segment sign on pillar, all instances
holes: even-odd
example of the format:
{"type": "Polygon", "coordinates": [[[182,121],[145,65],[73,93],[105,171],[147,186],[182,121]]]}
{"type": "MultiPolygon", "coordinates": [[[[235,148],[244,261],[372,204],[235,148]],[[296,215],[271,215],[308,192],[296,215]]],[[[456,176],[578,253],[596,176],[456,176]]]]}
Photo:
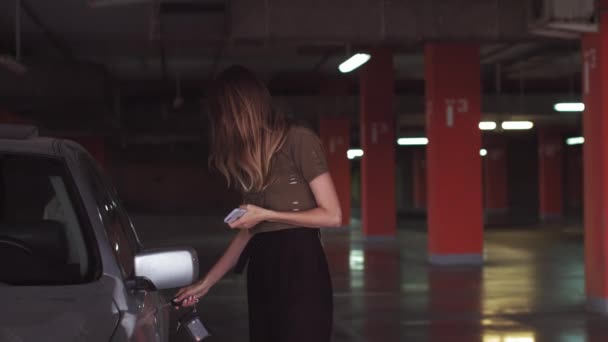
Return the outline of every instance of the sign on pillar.
{"type": "Polygon", "coordinates": [[[350,224],[351,208],[351,175],[350,162],[347,157],[347,153],[350,143],[350,119],[342,117],[321,117],[320,122],[320,135],[326,150],[327,150],[329,170],[332,177],[341,206],[343,220],[342,224],[346,225],[350,224]]]}
{"type": "Polygon", "coordinates": [[[469,103],[468,99],[464,98],[460,98],[456,99],[452,98],[445,99],[446,107],[446,126],[450,128],[454,126],[454,121],[455,113],[466,113],[470,110],[468,109],[469,103]]]}
{"type": "Polygon", "coordinates": [[[583,94],[589,94],[591,85],[590,84],[591,77],[591,73],[597,69],[597,50],[594,46],[583,50],[583,94]]]}
{"type": "Polygon", "coordinates": [[[508,190],[507,167],[507,142],[505,137],[501,135],[489,135],[484,137],[484,147],[487,151],[487,155],[483,158],[484,168],[484,198],[485,210],[487,215],[498,214],[505,214],[508,210],[508,190]]]}
{"type": "Polygon", "coordinates": [[[479,47],[475,45],[463,44],[430,44],[425,47],[425,74],[427,101],[427,136],[429,140],[427,149],[428,209],[429,254],[430,262],[434,264],[481,264],[483,259],[483,220],[481,158],[479,154],[481,146],[481,134],[478,127],[481,115],[481,91],[479,47]]]}

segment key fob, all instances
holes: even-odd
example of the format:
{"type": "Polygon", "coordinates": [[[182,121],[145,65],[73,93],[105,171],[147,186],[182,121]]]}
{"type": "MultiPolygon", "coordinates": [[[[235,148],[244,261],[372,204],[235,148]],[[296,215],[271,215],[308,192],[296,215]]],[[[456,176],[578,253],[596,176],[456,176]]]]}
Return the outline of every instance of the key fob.
{"type": "Polygon", "coordinates": [[[190,312],[178,319],[178,324],[177,331],[182,327],[186,330],[193,341],[200,341],[212,335],[203,324],[195,308],[193,308],[190,312]]]}

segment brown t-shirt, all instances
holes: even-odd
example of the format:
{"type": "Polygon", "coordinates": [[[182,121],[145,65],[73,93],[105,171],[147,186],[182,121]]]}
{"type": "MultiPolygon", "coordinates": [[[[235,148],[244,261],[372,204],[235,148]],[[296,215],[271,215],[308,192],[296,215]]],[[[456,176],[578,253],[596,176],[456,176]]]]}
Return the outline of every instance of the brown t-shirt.
{"type": "MultiPolygon", "coordinates": [[[[308,183],[318,176],[328,171],[327,163],[321,141],[315,133],[306,128],[294,126],[289,129],[285,142],[282,148],[274,154],[274,158],[269,176],[271,180],[270,185],[261,193],[243,193],[243,200],[245,204],[251,204],[274,211],[287,212],[293,212],[309,210],[318,207],[308,183]]],[[[252,229],[252,233],[266,232],[294,228],[295,226],[278,222],[262,222],[252,229]]]]}

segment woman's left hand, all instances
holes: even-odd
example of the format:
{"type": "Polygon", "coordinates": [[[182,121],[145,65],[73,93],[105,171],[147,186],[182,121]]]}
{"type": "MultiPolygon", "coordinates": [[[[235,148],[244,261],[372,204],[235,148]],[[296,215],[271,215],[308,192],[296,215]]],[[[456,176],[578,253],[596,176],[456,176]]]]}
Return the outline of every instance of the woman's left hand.
{"type": "Polygon", "coordinates": [[[241,217],[233,222],[229,223],[230,228],[235,229],[250,229],[262,222],[268,220],[268,218],[270,211],[266,209],[254,205],[248,204],[246,205],[241,205],[240,208],[245,209],[246,213],[241,217]]]}

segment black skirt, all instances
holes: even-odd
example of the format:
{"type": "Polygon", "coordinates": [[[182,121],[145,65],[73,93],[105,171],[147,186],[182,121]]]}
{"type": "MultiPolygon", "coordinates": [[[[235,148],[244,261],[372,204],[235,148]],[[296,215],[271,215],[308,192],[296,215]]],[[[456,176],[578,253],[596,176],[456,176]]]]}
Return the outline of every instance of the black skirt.
{"type": "Polygon", "coordinates": [[[319,237],[318,229],[296,228],[286,230],[256,234],[249,243],[247,250],[248,263],[247,276],[249,315],[250,342],[327,342],[331,340],[333,317],[333,291],[327,261],[319,237]]]}

